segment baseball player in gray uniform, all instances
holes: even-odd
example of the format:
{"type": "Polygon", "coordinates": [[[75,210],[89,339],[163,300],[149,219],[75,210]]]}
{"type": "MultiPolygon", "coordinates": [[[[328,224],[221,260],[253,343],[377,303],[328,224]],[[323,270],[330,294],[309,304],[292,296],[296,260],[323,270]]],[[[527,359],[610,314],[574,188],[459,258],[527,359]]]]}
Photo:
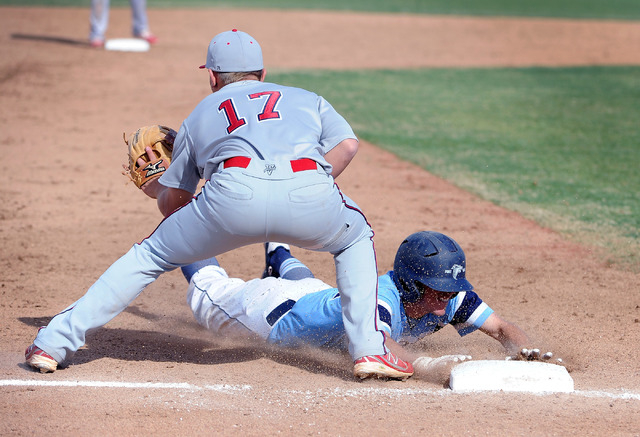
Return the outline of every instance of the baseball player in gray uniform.
{"type": "Polygon", "coordinates": [[[354,361],[354,374],[359,377],[406,378],[413,373],[412,365],[400,359],[385,347],[385,337],[377,322],[377,272],[372,229],[356,204],[339,190],[334,181],[356,154],[358,141],[350,126],[325,99],[309,91],[266,82],[261,47],[252,36],[234,29],[215,36],[210,42],[205,65],[212,91],[184,121],[175,138],[171,165],[161,177],[145,184],[142,189],[149,197],[157,199],[158,207],[165,217],[152,235],[133,247],[104,273],[84,296],[53,318],[46,328],[42,329],[26,352],[27,363],[43,371],[53,371],[84,344],[86,332],[104,325],[128,306],[144,288],[164,272],[253,243],[279,241],[311,250],[329,252],[334,258],[344,326],[349,342],[349,351],[354,361]],[[201,179],[207,181],[197,196],[193,196],[201,179]]]}

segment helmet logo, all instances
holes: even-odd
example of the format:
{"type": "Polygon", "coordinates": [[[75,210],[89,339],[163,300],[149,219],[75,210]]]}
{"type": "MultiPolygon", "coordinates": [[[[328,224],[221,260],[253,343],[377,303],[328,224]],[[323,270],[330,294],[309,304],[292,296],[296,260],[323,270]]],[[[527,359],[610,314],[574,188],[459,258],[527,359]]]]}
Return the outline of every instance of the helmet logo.
{"type": "Polygon", "coordinates": [[[450,272],[452,275],[453,279],[457,279],[457,277],[461,272],[465,272],[465,268],[463,266],[456,264],[454,264],[451,269],[445,270],[445,273],[449,274],[450,272]]]}

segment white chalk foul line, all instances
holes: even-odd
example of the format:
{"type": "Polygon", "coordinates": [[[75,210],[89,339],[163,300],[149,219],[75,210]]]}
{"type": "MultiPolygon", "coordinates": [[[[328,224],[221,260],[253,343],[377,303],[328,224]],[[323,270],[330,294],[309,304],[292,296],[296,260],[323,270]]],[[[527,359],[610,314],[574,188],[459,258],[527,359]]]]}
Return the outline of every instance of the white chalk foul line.
{"type": "Polygon", "coordinates": [[[240,386],[223,384],[213,385],[207,385],[203,387],[187,383],[154,383],[150,382],[142,383],[107,381],[50,381],[28,380],[0,380],[0,386],[32,386],[55,387],[85,387],[108,388],[124,388],[147,389],[189,390],[194,391],[208,389],[209,390],[228,392],[246,390],[251,388],[251,386],[245,385],[240,386]]]}
{"type": "Polygon", "coordinates": [[[573,394],[577,394],[584,397],[602,397],[616,399],[623,399],[640,400],[640,393],[629,392],[627,391],[622,391],[618,393],[614,393],[602,391],[581,391],[574,391],[573,394]]]}
{"type": "MultiPolygon", "coordinates": [[[[0,380],[0,386],[29,386],[52,387],[84,387],[107,388],[144,389],[158,389],[196,391],[208,390],[226,393],[234,393],[252,390],[252,385],[235,385],[221,384],[201,386],[187,383],[131,382],[105,381],[67,381],[13,380],[0,380]]],[[[306,397],[327,396],[334,396],[338,397],[351,396],[355,397],[375,395],[392,396],[401,396],[425,394],[430,395],[458,395],[459,393],[446,389],[429,389],[409,388],[405,389],[385,388],[365,387],[361,388],[343,390],[338,388],[303,391],[289,390],[289,394],[298,394],[306,397]]],[[[640,400],[640,394],[622,389],[618,392],[613,392],[594,390],[576,390],[570,393],[562,393],[571,396],[576,396],[588,398],[602,398],[632,400],[640,400]]],[[[487,391],[477,392],[467,392],[459,395],[469,395],[475,393],[492,393],[487,391]]],[[[527,393],[538,396],[545,395],[545,393],[527,393]]]]}

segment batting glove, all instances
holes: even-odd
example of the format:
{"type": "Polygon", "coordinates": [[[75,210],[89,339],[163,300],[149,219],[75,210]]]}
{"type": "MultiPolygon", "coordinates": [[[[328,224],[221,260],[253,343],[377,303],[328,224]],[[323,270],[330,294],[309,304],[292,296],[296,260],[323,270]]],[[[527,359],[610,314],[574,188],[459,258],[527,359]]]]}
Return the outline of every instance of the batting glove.
{"type": "Polygon", "coordinates": [[[472,357],[468,355],[446,355],[435,358],[424,356],[418,357],[413,363],[414,371],[419,372],[432,372],[440,369],[448,365],[457,364],[472,359],[472,357]]]}
{"type": "MultiPolygon", "coordinates": [[[[551,362],[554,355],[552,352],[547,352],[542,355],[540,349],[535,348],[533,349],[522,348],[516,355],[506,357],[506,360],[529,361],[536,361],[551,362]]],[[[558,359],[554,360],[556,364],[562,364],[563,360],[560,358],[556,358],[558,359]]]]}

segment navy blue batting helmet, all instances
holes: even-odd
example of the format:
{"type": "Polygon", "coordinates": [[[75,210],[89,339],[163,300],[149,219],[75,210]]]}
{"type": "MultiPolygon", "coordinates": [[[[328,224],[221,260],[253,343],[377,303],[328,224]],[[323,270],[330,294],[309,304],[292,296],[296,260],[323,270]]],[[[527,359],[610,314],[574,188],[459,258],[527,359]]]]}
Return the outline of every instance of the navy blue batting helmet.
{"type": "Polygon", "coordinates": [[[417,302],[422,296],[423,292],[421,284],[442,292],[455,292],[470,291],[474,288],[466,279],[466,260],[464,252],[457,242],[443,234],[431,231],[421,231],[408,236],[401,244],[396,254],[393,272],[394,281],[404,302],[417,302]]]}

